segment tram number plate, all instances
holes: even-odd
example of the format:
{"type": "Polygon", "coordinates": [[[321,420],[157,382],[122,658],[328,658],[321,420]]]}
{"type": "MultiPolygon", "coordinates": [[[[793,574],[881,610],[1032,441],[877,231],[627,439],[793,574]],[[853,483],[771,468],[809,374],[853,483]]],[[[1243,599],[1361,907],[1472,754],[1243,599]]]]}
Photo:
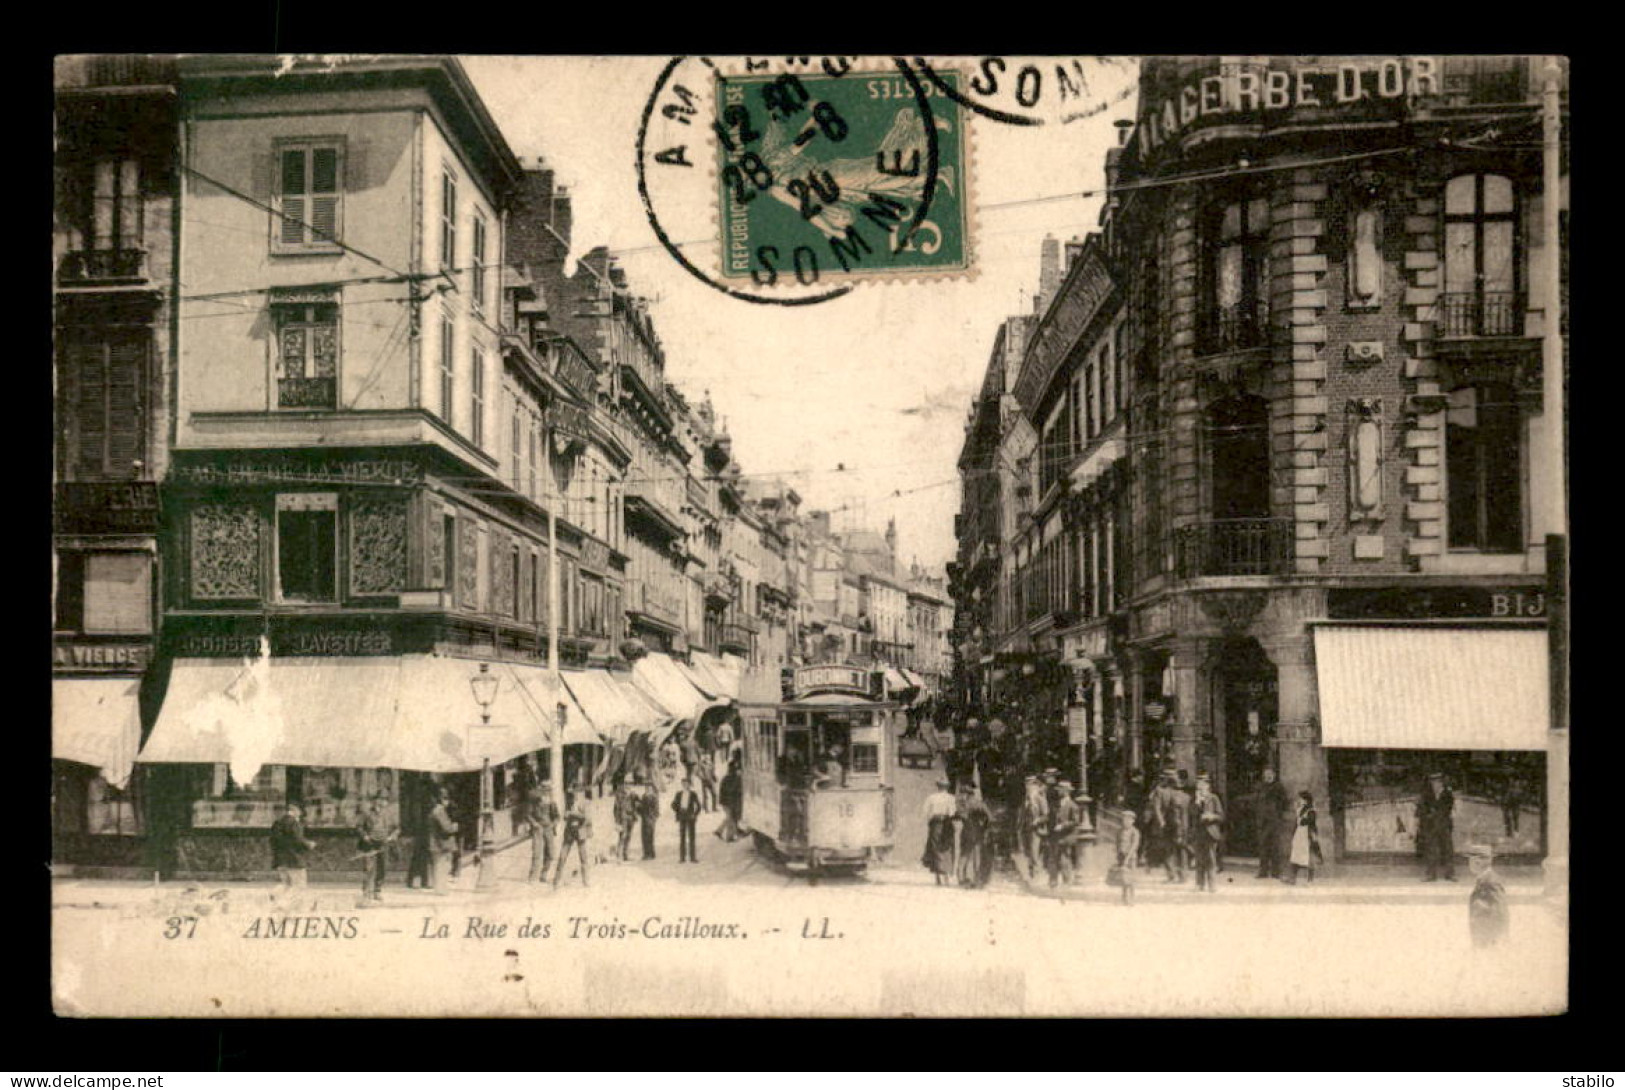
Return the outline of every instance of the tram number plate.
{"type": "Polygon", "coordinates": [[[851,818],[855,816],[856,810],[855,805],[850,802],[845,802],[840,804],[838,809],[841,816],[847,818],[851,818]]]}

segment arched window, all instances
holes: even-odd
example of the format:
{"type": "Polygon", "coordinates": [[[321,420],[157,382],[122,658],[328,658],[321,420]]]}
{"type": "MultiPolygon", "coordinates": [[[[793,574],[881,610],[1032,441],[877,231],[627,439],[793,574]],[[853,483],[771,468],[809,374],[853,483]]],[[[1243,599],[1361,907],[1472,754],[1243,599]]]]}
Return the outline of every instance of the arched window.
{"type": "Polygon", "coordinates": [[[1440,308],[1441,332],[1445,337],[1508,336],[1519,333],[1517,200],[1511,179],[1495,174],[1472,174],[1454,177],[1445,185],[1444,214],[1444,285],[1440,308]]]}

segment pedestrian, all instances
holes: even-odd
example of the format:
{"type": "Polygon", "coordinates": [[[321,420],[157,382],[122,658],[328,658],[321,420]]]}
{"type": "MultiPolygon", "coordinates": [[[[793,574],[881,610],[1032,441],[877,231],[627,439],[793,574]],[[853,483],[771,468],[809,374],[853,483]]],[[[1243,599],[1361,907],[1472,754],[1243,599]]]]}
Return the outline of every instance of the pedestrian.
{"type": "Polygon", "coordinates": [[[1436,881],[1441,874],[1447,881],[1455,881],[1453,861],[1453,794],[1446,784],[1442,773],[1435,772],[1430,774],[1416,806],[1417,840],[1426,871],[1423,881],[1436,881]]]}
{"type": "Polygon", "coordinates": [[[1189,799],[1179,786],[1176,775],[1172,769],[1163,773],[1161,784],[1153,794],[1150,805],[1154,816],[1156,837],[1168,883],[1182,883],[1185,877],[1184,854],[1189,825],[1189,799]]]}
{"type": "Polygon", "coordinates": [[[613,802],[613,818],[618,834],[616,850],[617,857],[623,862],[629,861],[630,846],[633,833],[638,821],[640,811],[641,790],[623,780],[616,789],[613,802]]]}
{"type": "Polygon", "coordinates": [[[554,854],[554,837],[559,818],[558,808],[551,798],[550,782],[543,782],[539,791],[527,804],[525,815],[526,827],[531,843],[531,856],[528,881],[533,882],[545,881],[553,862],[554,854]]]}
{"type": "Polygon", "coordinates": [[[1300,792],[1289,862],[1292,868],[1291,876],[1287,880],[1289,884],[1295,884],[1299,870],[1306,872],[1308,882],[1313,883],[1314,866],[1317,861],[1324,862],[1318,837],[1317,818],[1311,791],[1304,790],[1300,792]]]}
{"type": "Polygon", "coordinates": [[[1072,856],[1072,849],[1079,823],[1079,810],[1068,780],[1063,779],[1058,782],[1059,789],[1056,803],[1052,811],[1052,823],[1046,842],[1047,853],[1046,864],[1050,888],[1056,888],[1058,884],[1073,885],[1075,878],[1072,856]]]}
{"type": "Polygon", "coordinates": [[[1279,782],[1274,769],[1266,766],[1262,771],[1263,783],[1259,792],[1255,818],[1259,857],[1258,878],[1283,878],[1281,851],[1281,823],[1289,803],[1284,786],[1279,782]]]}
{"type": "Polygon", "coordinates": [[[563,819],[563,830],[560,849],[555,867],[552,884],[555,889],[559,886],[571,849],[576,849],[579,861],[579,872],[584,887],[589,886],[590,847],[592,828],[584,792],[577,790],[569,795],[563,819]]]}
{"type": "Polygon", "coordinates": [[[411,851],[407,877],[405,882],[406,888],[411,889],[416,885],[426,890],[431,888],[430,868],[432,857],[432,848],[429,827],[429,804],[413,807],[415,816],[412,822],[411,851]]]}
{"type": "Polygon", "coordinates": [[[399,829],[393,817],[389,812],[390,796],[387,789],[379,789],[364,808],[358,822],[358,854],[363,866],[361,907],[368,901],[380,902],[382,888],[387,868],[387,855],[389,844],[398,838],[399,829]]]}
{"type": "Polygon", "coordinates": [[[992,816],[980,794],[972,783],[961,783],[956,801],[955,822],[958,829],[959,859],[957,879],[962,886],[977,887],[984,885],[991,871],[991,848],[989,838],[992,816]]]}
{"type": "Polygon", "coordinates": [[[656,859],[655,840],[656,826],[659,816],[659,793],[655,783],[646,784],[638,801],[639,807],[638,812],[641,823],[642,860],[652,860],[656,859]]]}
{"type": "Polygon", "coordinates": [[[1509,932],[1509,912],[1506,890],[1493,868],[1493,851],[1489,845],[1479,844],[1468,848],[1468,864],[1476,880],[1469,898],[1469,917],[1470,933],[1474,947],[1485,948],[1497,945],[1506,939],[1509,932]]]}
{"type": "Polygon", "coordinates": [[[1025,780],[1025,796],[1022,802],[1018,822],[1018,829],[1022,850],[1027,866],[1029,880],[1035,880],[1039,862],[1043,857],[1044,839],[1050,823],[1050,812],[1043,787],[1038,777],[1029,775],[1025,780]]]}
{"type": "Polygon", "coordinates": [[[457,849],[458,824],[452,819],[444,792],[437,789],[434,794],[428,821],[428,833],[431,851],[429,888],[440,895],[446,892],[444,883],[447,875],[447,860],[457,849]]]}
{"type": "Polygon", "coordinates": [[[1121,882],[1123,905],[1133,905],[1135,898],[1135,889],[1138,871],[1138,862],[1141,846],[1141,832],[1136,826],[1136,815],[1134,810],[1125,808],[1121,814],[1121,823],[1117,843],[1117,865],[1121,882]]]}
{"type": "Polygon", "coordinates": [[[696,771],[702,808],[706,813],[718,810],[718,788],[715,767],[714,753],[707,751],[700,753],[696,771]]]}
{"type": "Polygon", "coordinates": [[[671,806],[677,822],[679,837],[679,861],[697,863],[696,834],[696,824],[702,808],[701,797],[694,791],[692,777],[685,777],[683,784],[675,794],[671,806]]]}
{"type": "Polygon", "coordinates": [[[731,764],[735,739],[735,732],[732,724],[729,720],[725,719],[717,725],[715,737],[716,741],[716,747],[726,763],[731,764]]]}
{"type": "Polygon", "coordinates": [[[952,823],[958,809],[957,799],[949,791],[950,783],[946,778],[937,780],[937,790],[927,797],[923,805],[923,814],[927,821],[926,847],[922,859],[922,865],[932,871],[937,885],[949,884],[953,879],[955,869],[954,856],[954,832],[952,823]]]}
{"type": "Polygon", "coordinates": [[[743,796],[742,778],[738,762],[731,760],[727,772],[723,778],[719,790],[719,800],[726,816],[714,834],[729,844],[740,836],[740,824],[743,796]]]}
{"type": "Polygon", "coordinates": [[[1214,876],[1216,872],[1218,849],[1223,835],[1224,809],[1220,798],[1212,792],[1210,782],[1206,776],[1197,777],[1190,835],[1194,858],[1197,890],[1215,891],[1214,876]]]}
{"type": "Polygon", "coordinates": [[[315,842],[307,838],[302,821],[302,809],[291,801],[271,828],[270,841],[273,866],[277,871],[283,889],[303,888],[307,883],[306,854],[315,848],[315,842]]]}

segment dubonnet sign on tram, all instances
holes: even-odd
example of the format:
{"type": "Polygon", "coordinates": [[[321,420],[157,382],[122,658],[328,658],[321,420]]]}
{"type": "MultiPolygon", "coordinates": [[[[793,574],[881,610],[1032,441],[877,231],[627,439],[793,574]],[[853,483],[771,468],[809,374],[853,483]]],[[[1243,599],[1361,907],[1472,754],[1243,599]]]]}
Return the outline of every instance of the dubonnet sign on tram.
{"type": "Polygon", "coordinates": [[[871,693],[870,677],[867,671],[860,668],[840,665],[814,665],[799,667],[794,671],[792,683],[792,697],[797,698],[821,692],[839,692],[867,696],[871,693]]]}

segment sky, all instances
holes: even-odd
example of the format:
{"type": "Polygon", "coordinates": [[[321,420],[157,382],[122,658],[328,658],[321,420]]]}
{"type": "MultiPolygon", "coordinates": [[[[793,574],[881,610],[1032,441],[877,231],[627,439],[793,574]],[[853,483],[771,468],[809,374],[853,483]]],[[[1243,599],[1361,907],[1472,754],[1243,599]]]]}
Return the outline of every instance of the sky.
{"type": "MultiPolygon", "coordinates": [[[[778,308],[732,299],[695,279],[661,246],[645,214],[637,186],[636,141],[645,106],[668,57],[464,57],[466,68],[517,157],[529,168],[543,158],[573,194],[572,258],[602,244],[618,256],[634,293],[645,296],[666,351],[667,376],[695,403],[707,394],[733,439],[734,456],[747,476],[781,477],[801,494],[804,509],[832,509],[836,528],[882,529],[896,518],[899,560],[938,568],[954,556],[953,517],[960,501],[956,465],[967,417],[1001,320],[1031,310],[1043,237],[1080,238],[1097,227],[1100,199],[1075,195],[1102,187],[1104,152],[1118,140],[1114,121],[1133,117],[1134,96],[1117,97],[1135,78],[1132,64],[1104,70],[1090,89],[1111,108],[1071,123],[1020,127],[976,116],[969,121],[974,274],[963,279],[861,284],[845,297],[810,306],[778,308]]],[[[683,249],[698,264],[716,260],[714,243],[683,249]]],[[[666,223],[673,238],[695,239],[695,231],[666,223]]]]}

